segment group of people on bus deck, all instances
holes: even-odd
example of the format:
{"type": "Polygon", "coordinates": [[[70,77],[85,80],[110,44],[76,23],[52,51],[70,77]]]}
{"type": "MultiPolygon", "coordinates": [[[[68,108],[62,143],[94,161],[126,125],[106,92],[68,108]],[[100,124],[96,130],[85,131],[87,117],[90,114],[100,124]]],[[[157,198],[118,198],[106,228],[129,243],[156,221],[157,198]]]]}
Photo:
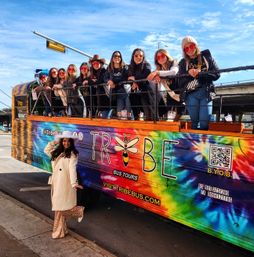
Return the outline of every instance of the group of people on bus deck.
{"type": "Polygon", "coordinates": [[[210,117],[212,113],[212,99],[215,94],[213,81],[217,80],[220,76],[217,66],[209,50],[201,51],[196,40],[192,36],[187,36],[182,39],[182,44],[183,58],[179,63],[169,55],[166,49],[158,49],[154,56],[154,62],[156,67],[156,71],[151,71],[151,66],[146,60],[144,51],[138,47],[133,51],[130,64],[126,65],[123,60],[122,55],[120,51],[114,51],[112,55],[107,69],[104,67],[105,63],[105,59],[101,58],[96,54],[89,60],[89,64],[85,62],[80,65],[80,74],[77,78],[77,69],[74,64],[70,64],[66,70],[62,68],[58,70],[54,67],[49,70],[48,78],[40,77],[40,85],[34,88],[36,95],[42,93],[44,106],[44,110],[43,115],[50,116],[54,115],[59,116],[69,115],[79,117],[93,117],[108,118],[112,116],[112,111],[115,107],[118,119],[139,119],[143,115],[146,120],[152,120],[158,111],[160,118],[169,113],[176,113],[174,120],[178,120],[186,106],[192,122],[191,129],[198,129],[207,130],[210,117]],[[155,99],[157,99],[157,105],[153,104],[155,99]],[[154,106],[159,106],[156,111],[154,106]]]}

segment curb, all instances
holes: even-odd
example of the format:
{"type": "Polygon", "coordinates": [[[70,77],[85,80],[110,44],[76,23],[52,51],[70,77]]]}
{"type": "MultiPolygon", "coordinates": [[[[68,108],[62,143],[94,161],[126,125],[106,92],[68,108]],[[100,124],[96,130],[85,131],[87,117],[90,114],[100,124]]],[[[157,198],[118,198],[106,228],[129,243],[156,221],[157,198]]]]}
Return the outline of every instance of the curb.
{"type": "Polygon", "coordinates": [[[51,238],[51,229],[54,221],[44,215],[0,191],[0,196],[1,202],[0,209],[2,214],[0,217],[0,225],[15,238],[20,242],[25,245],[41,257],[62,256],[74,257],[78,256],[89,257],[116,257],[116,256],[89,240],[77,234],[69,229],[69,235],[62,239],[55,240],[51,238]]]}

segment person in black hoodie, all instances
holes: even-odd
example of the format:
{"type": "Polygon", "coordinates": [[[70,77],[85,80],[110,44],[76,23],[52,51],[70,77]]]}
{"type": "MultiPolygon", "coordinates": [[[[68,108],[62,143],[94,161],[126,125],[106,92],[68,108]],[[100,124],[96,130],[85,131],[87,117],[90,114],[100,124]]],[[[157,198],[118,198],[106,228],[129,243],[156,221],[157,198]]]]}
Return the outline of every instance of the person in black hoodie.
{"type": "MultiPolygon", "coordinates": [[[[147,80],[143,82],[133,83],[132,84],[130,96],[131,105],[134,117],[134,119],[138,119],[140,112],[144,112],[145,119],[147,120],[152,119],[152,91],[147,80]]],[[[151,72],[151,65],[146,61],[144,52],[141,48],[136,48],[132,54],[131,62],[129,66],[128,76],[128,80],[135,80],[146,79],[151,72]]]]}
{"type": "Polygon", "coordinates": [[[95,54],[92,59],[90,59],[91,68],[90,71],[91,72],[89,81],[89,85],[91,85],[92,89],[92,95],[96,94],[96,99],[93,98],[93,105],[96,109],[96,116],[100,118],[108,118],[110,107],[109,89],[106,84],[105,81],[105,74],[106,70],[103,66],[105,63],[105,59],[101,58],[100,58],[98,54],[95,54]]]}
{"type": "Polygon", "coordinates": [[[212,113],[212,99],[215,94],[214,88],[213,81],[217,80],[220,76],[218,71],[218,67],[211,54],[209,50],[200,51],[197,42],[194,38],[190,36],[185,36],[182,41],[182,46],[183,54],[184,58],[180,61],[179,66],[179,75],[187,75],[179,78],[180,89],[182,87],[182,91],[180,95],[181,100],[185,102],[189,114],[191,118],[192,125],[191,128],[196,129],[208,130],[209,121],[212,113]]]}
{"type": "Polygon", "coordinates": [[[128,67],[124,62],[122,59],[122,56],[120,51],[114,51],[111,57],[111,58],[106,74],[106,79],[107,83],[111,90],[111,106],[114,106],[115,101],[116,102],[117,108],[117,117],[120,119],[130,119],[131,117],[131,107],[129,97],[129,95],[124,84],[120,83],[128,80],[128,67]],[[122,114],[124,114],[124,112],[126,112],[127,116],[122,114]]]}

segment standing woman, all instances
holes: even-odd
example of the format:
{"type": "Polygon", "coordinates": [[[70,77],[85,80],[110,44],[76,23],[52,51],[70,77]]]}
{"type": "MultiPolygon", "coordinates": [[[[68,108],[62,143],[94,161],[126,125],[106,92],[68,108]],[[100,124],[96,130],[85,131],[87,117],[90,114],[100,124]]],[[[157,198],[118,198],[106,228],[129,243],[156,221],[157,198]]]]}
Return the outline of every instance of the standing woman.
{"type": "Polygon", "coordinates": [[[83,215],[84,207],[77,206],[77,189],[83,189],[83,186],[79,185],[77,179],[77,173],[76,168],[78,160],[78,152],[75,147],[74,141],[77,137],[68,131],[64,131],[61,135],[56,136],[56,139],[61,139],[51,142],[49,142],[45,148],[44,151],[51,159],[52,168],[53,172],[49,180],[49,184],[51,184],[51,193],[52,211],[55,211],[54,223],[53,227],[52,238],[62,238],[68,233],[66,223],[66,218],[73,217],[77,217],[79,222],[81,222],[83,215]]]}
{"type": "MultiPolygon", "coordinates": [[[[117,116],[120,120],[121,119],[131,118],[131,107],[128,93],[125,88],[123,84],[119,83],[128,80],[128,68],[127,66],[122,59],[122,56],[120,51],[114,51],[111,57],[111,59],[107,70],[106,77],[107,83],[111,89],[111,98],[116,98],[117,110],[117,116]],[[127,118],[124,114],[123,116],[125,110],[127,111],[127,118]]],[[[111,100],[113,103],[112,99],[111,100]]]]}
{"type": "Polygon", "coordinates": [[[79,97],[78,93],[75,89],[75,85],[72,84],[74,84],[77,77],[77,68],[74,64],[70,64],[67,69],[67,74],[65,86],[66,88],[67,95],[68,111],[68,115],[73,116],[78,116],[75,106],[77,101],[78,101],[79,97]]]}
{"type": "Polygon", "coordinates": [[[66,80],[66,72],[64,68],[60,68],[58,71],[58,77],[57,84],[54,84],[52,89],[56,98],[58,112],[60,116],[66,116],[67,114],[67,98],[66,91],[62,88],[65,86],[66,80]]]}
{"type": "Polygon", "coordinates": [[[46,91],[44,95],[45,99],[44,104],[45,102],[45,111],[44,116],[52,116],[52,111],[55,111],[57,108],[57,102],[55,98],[55,96],[52,92],[53,85],[57,83],[58,70],[54,67],[52,67],[49,71],[49,76],[48,76],[45,89],[46,91]]]}
{"type": "Polygon", "coordinates": [[[100,58],[98,54],[95,54],[92,59],[90,59],[91,68],[90,70],[91,74],[90,76],[89,85],[92,85],[92,92],[96,91],[95,92],[96,96],[96,101],[94,101],[95,104],[97,117],[102,118],[108,118],[109,113],[110,109],[110,104],[109,91],[105,82],[105,77],[106,69],[102,66],[106,63],[105,59],[101,58],[100,58]],[[105,83],[105,85],[100,85],[104,83],[105,83]]]}
{"type": "Polygon", "coordinates": [[[84,62],[80,65],[80,75],[76,80],[74,84],[75,85],[75,90],[77,90],[80,97],[78,102],[77,103],[76,107],[78,112],[83,116],[81,117],[87,117],[88,114],[87,109],[90,105],[90,95],[88,83],[90,74],[88,63],[84,62]]]}
{"type": "MultiPolygon", "coordinates": [[[[133,113],[134,119],[138,119],[140,111],[144,112],[146,120],[152,119],[152,99],[151,101],[152,95],[152,91],[147,80],[143,82],[133,83],[131,89],[130,100],[133,113]],[[141,102],[141,107],[140,105],[141,102]]],[[[144,52],[141,48],[136,48],[132,54],[131,62],[129,66],[128,76],[128,80],[135,80],[146,79],[151,72],[151,65],[146,61],[144,52]]]]}
{"type": "Polygon", "coordinates": [[[178,62],[171,57],[167,51],[168,50],[162,49],[160,49],[155,52],[154,58],[154,62],[156,67],[156,70],[151,73],[148,77],[148,80],[152,80],[158,83],[159,86],[158,91],[161,92],[162,88],[162,84],[166,90],[166,94],[162,94],[159,101],[159,116],[161,116],[166,113],[169,109],[171,113],[172,111],[176,113],[175,119],[173,120],[177,121],[178,120],[183,109],[184,108],[180,107],[180,103],[173,98],[171,97],[172,93],[171,91],[173,91],[177,90],[177,85],[176,80],[175,78],[169,79],[162,79],[159,77],[175,76],[178,72],[179,68],[178,67],[178,62]],[[163,104],[166,103],[166,106],[163,104]]]}
{"type": "Polygon", "coordinates": [[[182,46],[183,54],[184,58],[180,61],[179,66],[179,75],[188,75],[190,76],[185,76],[179,79],[179,83],[184,90],[180,96],[180,97],[186,104],[187,109],[191,118],[192,125],[191,128],[194,129],[208,130],[208,126],[211,114],[212,114],[212,97],[214,94],[214,88],[213,81],[217,80],[220,76],[217,65],[208,49],[206,50],[200,51],[197,42],[194,38],[190,36],[185,36],[182,41],[182,46]]]}

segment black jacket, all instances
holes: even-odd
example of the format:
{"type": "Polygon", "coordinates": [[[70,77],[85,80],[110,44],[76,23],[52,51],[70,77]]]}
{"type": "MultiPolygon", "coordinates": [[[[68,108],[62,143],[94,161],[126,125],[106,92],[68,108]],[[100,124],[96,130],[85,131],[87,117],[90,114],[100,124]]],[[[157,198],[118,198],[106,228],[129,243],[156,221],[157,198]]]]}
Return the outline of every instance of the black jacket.
{"type": "MultiPolygon", "coordinates": [[[[208,50],[201,51],[202,63],[203,63],[205,67],[202,66],[201,71],[197,77],[198,81],[199,87],[206,87],[209,100],[211,100],[211,96],[210,98],[211,93],[214,93],[214,86],[213,81],[217,80],[220,76],[220,74],[218,71],[218,67],[209,50],[207,49],[208,50]]],[[[179,87],[181,90],[180,97],[182,101],[184,101],[186,97],[187,94],[189,93],[186,88],[187,84],[191,81],[195,79],[194,78],[190,76],[184,76],[178,78],[178,83],[179,87]]],[[[182,59],[179,64],[179,75],[188,75],[188,65],[186,61],[186,59],[182,59]]],[[[196,58],[190,61],[190,64],[196,65],[198,61],[198,57],[196,57],[196,58]]]]}
{"type": "MultiPolygon", "coordinates": [[[[134,76],[135,78],[135,80],[146,79],[147,77],[151,72],[151,66],[149,63],[145,62],[137,65],[129,65],[128,77],[129,76],[134,76]]],[[[147,91],[148,89],[149,82],[147,81],[143,82],[136,83],[139,85],[139,89],[142,91],[147,91]]]]}

